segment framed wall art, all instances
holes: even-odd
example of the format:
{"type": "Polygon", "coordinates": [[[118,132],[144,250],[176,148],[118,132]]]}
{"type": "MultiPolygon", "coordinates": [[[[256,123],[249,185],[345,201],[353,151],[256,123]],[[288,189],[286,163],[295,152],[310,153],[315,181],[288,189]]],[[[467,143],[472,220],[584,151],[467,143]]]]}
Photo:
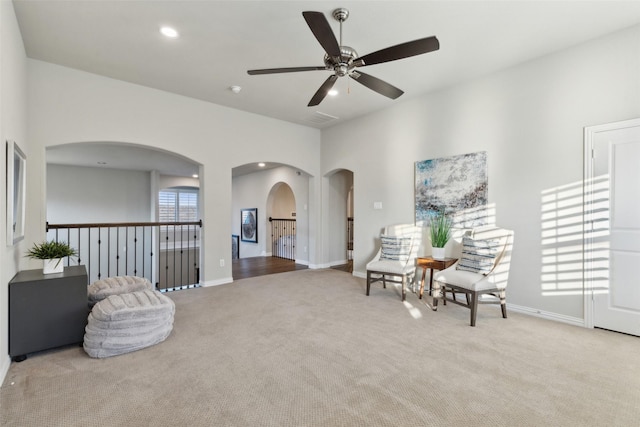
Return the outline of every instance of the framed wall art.
{"type": "Polygon", "coordinates": [[[257,208],[251,208],[249,209],[241,209],[241,240],[245,242],[258,243],[258,233],[257,212],[257,208]]]}
{"type": "Polygon", "coordinates": [[[232,235],[232,259],[239,259],[239,236],[237,235],[232,235]]]}
{"type": "Polygon", "coordinates": [[[486,210],[488,182],[487,173],[487,152],[478,152],[466,154],[415,162],[415,218],[416,224],[429,225],[431,216],[438,212],[443,212],[451,217],[456,227],[466,228],[479,226],[487,224],[487,214],[486,210]]]}
{"type": "Polygon", "coordinates": [[[24,153],[14,141],[6,141],[6,180],[7,234],[7,245],[11,246],[24,239],[25,223],[26,163],[26,157],[24,153]]]}

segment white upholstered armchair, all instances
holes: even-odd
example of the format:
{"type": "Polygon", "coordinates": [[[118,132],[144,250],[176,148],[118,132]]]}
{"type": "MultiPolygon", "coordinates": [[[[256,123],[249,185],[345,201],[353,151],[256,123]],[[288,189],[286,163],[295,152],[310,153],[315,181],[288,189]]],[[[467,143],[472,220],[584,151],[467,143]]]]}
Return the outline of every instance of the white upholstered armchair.
{"type": "Polygon", "coordinates": [[[404,301],[406,296],[406,288],[408,284],[413,282],[416,268],[415,262],[420,246],[422,234],[421,228],[417,227],[413,224],[401,224],[397,225],[387,226],[381,236],[381,246],[377,254],[366,266],[367,272],[367,282],[366,295],[370,295],[370,288],[372,283],[382,281],[384,289],[387,283],[402,283],[402,301],[404,301]]]}
{"type": "Polygon", "coordinates": [[[506,287],[507,287],[514,233],[510,230],[494,227],[474,228],[470,236],[463,237],[463,249],[461,259],[450,267],[434,274],[433,283],[433,309],[437,310],[438,299],[442,299],[445,305],[447,301],[466,307],[471,310],[470,319],[470,325],[475,327],[478,304],[500,304],[503,318],[507,318],[506,305],[506,287]],[[464,294],[466,300],[460,300],[455,297],[456,292],[464,294]],[[451,298],[447,297],[447,292],[452,294],[451,298]],[[488,299],[482,299],[487,295],[492,297],[488,299]]]}

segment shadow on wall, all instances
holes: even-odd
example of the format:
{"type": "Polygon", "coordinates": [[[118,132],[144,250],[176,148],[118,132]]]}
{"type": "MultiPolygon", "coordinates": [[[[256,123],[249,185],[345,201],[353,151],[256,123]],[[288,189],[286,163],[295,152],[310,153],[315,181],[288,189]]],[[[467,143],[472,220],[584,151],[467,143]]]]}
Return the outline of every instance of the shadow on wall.
{"type": "Polygon", "coordinates": [[[542,192],[542,237],[542,257],[541,290],[543,296],[572,295],[583,295],[584,261],[589,260],[589,270],[592,277],[593,292],[608,293],[609,251],[609,175],[601,175],[586,183],[591,187],[590,195],[584,196],[585,181],[581,181],[553,188],[542,192]],[[590,241],[589,247],[584,246],[585,239],[590,241]]]}

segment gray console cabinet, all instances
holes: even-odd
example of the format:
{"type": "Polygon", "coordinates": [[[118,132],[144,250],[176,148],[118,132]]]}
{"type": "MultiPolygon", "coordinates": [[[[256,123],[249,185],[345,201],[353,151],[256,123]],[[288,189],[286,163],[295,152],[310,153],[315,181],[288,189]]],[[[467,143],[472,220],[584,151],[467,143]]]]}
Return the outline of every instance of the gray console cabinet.
{"type": "Polygon", "coordinates": [[[16,361],[24,360],[27,354],[53,348],[83,342],[84,330],[87,323],[88,309],[87,290],[88,280],[85,265],[65,267],[64,273],[42,274],[42,269],[22,271],[16,274],[9,284],[9,354],[16,361]]]}

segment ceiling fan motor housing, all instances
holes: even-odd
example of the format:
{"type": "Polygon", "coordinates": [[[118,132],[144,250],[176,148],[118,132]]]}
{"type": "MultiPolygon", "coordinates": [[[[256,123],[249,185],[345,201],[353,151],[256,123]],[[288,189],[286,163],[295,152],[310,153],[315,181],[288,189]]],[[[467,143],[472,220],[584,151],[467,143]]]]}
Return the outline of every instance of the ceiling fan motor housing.
{"type": "Polygon", "coordinates": [[[324,58],[324,62],[327,68],[335,71],[336,75],[341,77],[346,76],[354,67],[355,69],[354,59],[358,57],[357,52],[352,48],[348,46],[340,46],[341,56],[337,59],[325,54],[324,58]]]}

